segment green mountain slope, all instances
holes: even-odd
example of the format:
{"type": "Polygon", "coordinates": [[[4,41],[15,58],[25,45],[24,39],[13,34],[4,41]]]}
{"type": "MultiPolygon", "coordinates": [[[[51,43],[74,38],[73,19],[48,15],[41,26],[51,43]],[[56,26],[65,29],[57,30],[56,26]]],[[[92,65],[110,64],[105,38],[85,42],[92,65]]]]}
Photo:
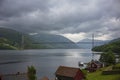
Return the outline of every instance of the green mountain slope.
{"type": "Polygon", "coordinates": [[[17,42],[20,43],[21,39],[21,33],[11,29],[4,28],[0,28],[0,37],[3,37],[9,39],[11,41],[17,42]]]}
{"type": "Polygon", "coordinates": [[[95,47],[91,50],[95,51],[99,51],[106,52],[110,50],[114,52],[115,53],[116,53],[120,54],[120,38],[116,39],[115,39],[111,41],[107,44],[100,46],[95,47]]]}
{"type": "Polygon", "coordinates": [[[5,28],[0,28],[0,38],[3,38],[8,40],[9,41],[9,45],[17,47],[20,47],[21,45],[20,46],[21,42],[21,38],[22,34],[14,30],[5,28]]]}
{"type": "Polygon", "coordinates": [[[0,50],[1,50],[5,49],[4,50],[9,49],[12,50],[10,49],[14,50],[17,49],[17,48],[11,45],[10,46],[10,41],[4,38],[0,38],[0,50]]]}
{"type": "MultiPolygon", "coordinates": [[[[31,44],[32,42],[28,35],[17,31],[12,29],[2,28],[0,28],[0,38],[2,38],[6,39],[9,43],[6,44],[10,44],[8,45],[15,47],[19,49],[23,49],[21,48],[22,46],[22,38],[24,35],[24,47],[25,49],[28,48],[26,49],[31,48],[31,44]]],[[[4,46],[3,48],[1,47],[2,50],[4,48],[8,46],[4,46]]],[[[1,42],[2,43],[4,43],[3,39],[1,42]]]]}
{"type": "MultiPolygon", "coordinates": [[[[2,38],[6,39],[9,43],[6,44],[10,44],[8,45],[15,47],[19,49],[21,49],[21,47],[25,49],[42,49],[51,48],[49,49],[60,48],[60,49],[63,48],[61,49],[68,48],[66,49],[73,48],[78,48],[78,46],[74,43],[68,39],[64,37],[59,35],[43,34],[43,33],[35,35],[30,35],[19,32],[11,29],[1,28],[0,29],[0,38],[2,38]],[[24,38],[23,43],[22,41],[22,37],[24,38]],[[24,45],[21,44],[24,43],[24,45]]],[[[2,42],[1,40],[1,43],[4,43],[4,41],[2,42]]],[[[5,48],[5,47],[2,48],[2,47],[0,48],[2,49],[5,48]]],[[[3,45],[0,45],[1,47],[3,45]]]]}
{"type": "Polygon", "coordinates": [[[34,46],[35,44],[39,45],[42,45],[46,48],[68,48],[66,49],[73,48],[79,48],[75,43],[64,37],[60,35],[46,34],[41,33],[41,34],[34,35],[30,36],[32,38],[34,46]]]}

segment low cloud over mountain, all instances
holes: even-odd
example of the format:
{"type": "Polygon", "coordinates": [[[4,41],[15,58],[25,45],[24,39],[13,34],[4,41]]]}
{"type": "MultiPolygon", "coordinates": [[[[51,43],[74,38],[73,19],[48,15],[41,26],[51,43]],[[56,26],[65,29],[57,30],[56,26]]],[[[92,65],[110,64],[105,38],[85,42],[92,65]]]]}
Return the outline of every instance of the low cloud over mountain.
{"type": "Polygon", "coordinates": [[[120,0],[75,0],[50,0],[0,0],[0,27],[4,27],[11,28],[17,30],[26,32],[31,33],[37,33],[42,32],[56,34],[60,34],[65,36],[69,38],[74,41],[76,41],[87,37],[87,38],[91,36],[92,33],[95,33],[97,39],[101,39],[103,40],[108,39],[112,39],[118,37],[119,37],[120,29],[120,9],[119,11],[120,5],[120,0]],[[75,37],[76,35],[80,37],[75,37]]]}

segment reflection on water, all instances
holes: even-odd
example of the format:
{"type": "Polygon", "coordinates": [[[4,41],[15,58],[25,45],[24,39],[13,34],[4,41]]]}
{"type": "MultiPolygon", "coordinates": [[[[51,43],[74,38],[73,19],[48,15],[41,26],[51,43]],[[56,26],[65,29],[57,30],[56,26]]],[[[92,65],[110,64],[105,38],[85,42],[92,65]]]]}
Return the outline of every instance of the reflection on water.
{"type": "MultiPolygon", "coordinates": [[[[88,62],[90,61],[92,57],[91,50],[87,49],[42,49],[40,50],[1,50],[0,53],[0,73],[4,74],[20,72],[26,72],[27,68],[27,66],[32,65],[34,65],[36,67],[37,71],[37,77],[38,75],[40,79],[43,76],[48,76],[49,78],[53,78],[54,76],[54,74],[59,65],[74,67],[78,67],[78,63],[79,61],[84,62],[88,62]]],[[[99,55],[95,55],[95,59],[98,59],[99,57],[99,55]]]]}

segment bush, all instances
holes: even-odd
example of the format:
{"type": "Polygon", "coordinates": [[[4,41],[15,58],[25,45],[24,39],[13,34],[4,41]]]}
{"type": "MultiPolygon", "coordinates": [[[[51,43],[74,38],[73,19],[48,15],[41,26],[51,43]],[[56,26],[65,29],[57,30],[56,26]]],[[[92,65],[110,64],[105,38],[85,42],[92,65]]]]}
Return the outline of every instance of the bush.
{"type": "Polygon", "coordinates": [[[36,68],[35,70],[34,66],[28,66],[28,70],[27,75],[28,73],[28,79],[31,80],[36,80],[36,68]]]}
{"type": "Polygon", "coordinates": [[[111,68],[114,70],[120,70],[120,63],[115,65],[111,68]]]}
{"type": "Polygon", "coordinates": [[[107,66],[115,64],[115,56],[112,51],[110,51],[108,52],[102,53],[99,60],[104,63],[106,64],[104,65],[108,65],[107,66]]]}

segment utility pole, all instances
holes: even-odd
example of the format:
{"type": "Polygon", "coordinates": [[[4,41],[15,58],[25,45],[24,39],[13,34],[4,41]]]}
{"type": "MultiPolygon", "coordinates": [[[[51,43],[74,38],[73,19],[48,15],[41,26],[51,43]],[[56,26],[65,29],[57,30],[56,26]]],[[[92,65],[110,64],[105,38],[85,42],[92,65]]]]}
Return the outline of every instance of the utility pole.
{"type": "MultiPolygon", "coordinates": [[[[92,35],[92,49],[94,46],[94,32],[92,35]]],[[[92,60],[94,60],[94,52],[92,50],[92,60]]]]}
{"type": "Polygon", "coordinates": [[[22,35],[21,44],[21,49],[24,49],[24,35],[22,35]]]}

